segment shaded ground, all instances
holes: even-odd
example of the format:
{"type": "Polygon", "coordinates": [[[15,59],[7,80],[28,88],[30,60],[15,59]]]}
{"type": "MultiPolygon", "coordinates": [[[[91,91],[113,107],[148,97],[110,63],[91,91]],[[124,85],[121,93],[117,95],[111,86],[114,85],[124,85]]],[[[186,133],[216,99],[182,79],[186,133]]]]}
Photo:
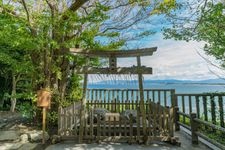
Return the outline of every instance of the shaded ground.
{"type": "Polygon", "coordinates": [[[157,142],[148,146],[135,144],[130,145],[126,143],[107,143],[95,144],[97,143],[91,144],[77,144],[73,142],[68,142],[60,143],[47,147],[46,150],[87,150],[85,149],[94,150],[141,150],[139,149],[147,150],[151,149],[152,150],[209,150],[211,149],[201,143],[198,145],[192,145],[191,142],[190,137],[181,131],[176,133],[176,136],[179,136],[179,140],[181,143],[181,147],[175,146],[165,143],[157,142]]]}
{"type": "Polygon", "coordinates": [[[40,144],[40,141],[42,137],[39,129],[38,131],[37,128],[31,121],[26,118],[24,118],[21,114],[17,112],[13,113],[8,111],[0,111],[0,150],[34,150],[34,149],[38,150],[42,150],[44,145],[40,144]]]}
{"type": "Polygon", "coordinates": [[[7,111],[0,111],[0,130],[6,130],[11,128],[15,125],[25,121],[25,119],[18,113],[14,113],[7,111]]]}
{"type": "MultiPolygon", "coordinates": [[[[103,143],[99,144],[95,143],[91,144],[77,144],[74,142],[66,142],[48,146],[45,150],[85,150],[87,149],[94,150],[137,150],[141,149],[145,150],[149,149],[154,150],[207,150],[211,149],[202,144],[196,145],[192,145],[191,142],[190,136],[186,134],[182,131],[176,133],[176,136],[178,136],[181,143],[181,147],[175,146],[169,144],[163,143],[159,143],[150,144],[149,146],[134,144],[130,145],[126,143],[103,143]]],[[[21,139],[20,135],[24,132],[32,130],[34,130],[34,127],[27,124],[27,120],[20,115],[19,113],[3,112],[0,111],[0,150],[12,150],[10,149],[27,150],[34,149],[41,150],[50,143],[43,145],[39,143],[30,143],[29,141],[25,142],[21,141],[21,139]],[[3,140],[1,142],[1,138],[6,138],[7,136],[9,136],[11,140],[3,140]],[[5,135],[3,136],[4,131],[5,135]]]]}

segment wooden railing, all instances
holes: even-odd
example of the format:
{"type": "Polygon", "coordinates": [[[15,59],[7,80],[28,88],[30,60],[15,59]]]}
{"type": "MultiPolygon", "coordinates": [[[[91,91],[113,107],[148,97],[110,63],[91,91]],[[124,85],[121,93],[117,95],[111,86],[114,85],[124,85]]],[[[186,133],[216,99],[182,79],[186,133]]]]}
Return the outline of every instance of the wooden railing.
{"type": "MultiPolygon", "coordinates": [[[[140,111],[139,103],[135,102],[136,103],[126,103],[127,106],[136,106],[131,110],[133,111],[135,110],[137,114],[133,117],[131,113],[129,116],[123,115],[120,113],[108,113],[111,114],[118,114],[118,116],[110,116],[107,118],[102,119],[102,116],[99,114],[96,115],[93,111],[95,111],[95,107],[100,108],[104,108],[104,102],[93,103],[89,103],[86,110],[85,117],[83,135],[83,139],[86,140],[98,141],[100,140],[115,139],[118,137],[129,141],[130,142],[141,142],[141,139],[143,139],[144,135],[148,136],[152,140],[157,140],[170,142],[175,144],[176,140],[174,138],[174,127],[173,129],[174,121],[174,109],[171,107],[164,107],[152,102],[149,100],[145,102],[146,109],[149,111],[146,111],[147,125],[147,133],[143,133],[143,122],[142,118],[140,111]]],[[[58,134],[64,139],[78,139],[80,132],[80,122],[81,114],[80,116],[81,103],[75,103],[72,105],[64,108],[60,107],[59,110],[58,134]]],[[[121,103],[107,103],[107,106],[110,106],[110,108],[114,109],[119,107],[121,103]]]]}
{"type": "Polygon", "coordinates": [[[198,143],[198,136],[212,143],[220,148],[225,149],[225,147],[223,144],[219,143],[215,140],[209,138],[203,131],[212,131],[211,134],[219,133],[215,131],[218,131],[222,133],[225,133],[225,124],[224,119],[225,111],[224,113],[225,105],[225,94],[213,93],[208,93],[206,94],[176,94],[177,105],[179,109],[179,111],[177,111],[179,117],[177,120],[177,124],[186,128],[190,130],[192,134],[192,142],[194,143],[198,143]],[[200,127],[204,127],[205,128],[201,131],[200,127]]]}
{"type": "MultiPolygon", "coordinates": [[[[201,137],[206,140],[221,148],[221,149],[225,149],[224,145],[210,138],[202,131],[212,131],[212,133],[215,131],[225,133],[225,124],[224,120],[225,108],[225,94],[176,94],[174,89],[144,89],[144,97],[146,112],[150,112],[149,104],[153,102],[165,107],[170,107],[174,108],[174,117],[175,127],[177,131],[180,125],[191,131],[193,143],[198,143],[198,137],[201,137]]],[[[87,102],[86,105],[87,110],[91,110],[93,108],[105,108],[111,112],[120,113],[127,109],[133,110],[137,110],[140,101],[139,90],[135,89],[88,89],[86,98],[87,102]]],[[[59,133],[66,135],[78,135],[77,125],[73,125],[79,123],[74,120],[80,120],[79,116],[80,104],[78,103],[66,108],[61,108],[59,111],[59,133]]]]}
{"type": "MultiPolygon", "coordinates": [[[[126,102],[135,103],[139,101],[140,101],[140,93],[138,89],[87,89],[86,97],[87,101],[92,102],[111,102],[112,100],[116,100],[116,102],[124,103],[126,102]]],[[[175,90],[173,89],[145,89],[144,92],[144,101],[150,100],[155,103],[158,103],[163,106],[169,106],[176,105],[174,99],[175,101],[174,95],[175,97],[175,90]]]]}
{"type": "Polygon", "coordinates": [[[69,136],[70,135],[74,134],[77,135],[78,133],[77,124],[79,124],[80,120],[80,114],[81,106],[81,102],[74,102],[73,104],[69,106],[64,108],[60,107],[59,106],[58,115],[58,135],[61,135],[62,133],[69,136]]]}

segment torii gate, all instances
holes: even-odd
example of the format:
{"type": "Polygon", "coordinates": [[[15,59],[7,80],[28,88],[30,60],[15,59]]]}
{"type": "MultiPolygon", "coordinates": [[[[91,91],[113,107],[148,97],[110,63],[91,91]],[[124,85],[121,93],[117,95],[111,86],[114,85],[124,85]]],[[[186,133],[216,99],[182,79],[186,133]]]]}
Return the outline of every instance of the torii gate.
{"type": "Polygon", "coordinates": [[[81,120],[80,127],[79,142],[82,143],[83,135],[84,118],[85,114],[86,98],[86,94],[87,84],[88,74],[138,74],[138,79],[140,95],[140,108],[142,116],[143,128],[144,137],[146,133],[146,113],[144,105],[143,81],[142,80],[143,74],[152,74],[152,69],[151,67],[141,66],[141,56],[151,56],[157,49],[157,47],[153,47],[151,48],[138,49],[126,50],[104,50],[106,51],[100,50],[85,50],[74,48],[70,48],[70,52],[76,55],[82,55],[88,57],[97,57],[108,58],[109,60],[109,66],[104,68],[85,66],[81,68],[76,68],[75,72],[78,74],[84,74],[83,95],[82,99],[81,120]],[[117,67],[117,58],[127,58],[129,57],[136,57],[137,61],[137,66],[127,67],[117,67]]]}

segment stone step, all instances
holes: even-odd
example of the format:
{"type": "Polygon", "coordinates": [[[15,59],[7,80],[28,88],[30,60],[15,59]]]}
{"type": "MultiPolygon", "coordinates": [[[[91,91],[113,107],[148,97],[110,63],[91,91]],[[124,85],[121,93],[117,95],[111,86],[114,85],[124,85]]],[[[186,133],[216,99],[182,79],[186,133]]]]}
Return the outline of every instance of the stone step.
{"type": "Polygon", "coordinates": [[[20,137],[19,138],[19,133],[16,131],[0,131],[0,142],[9,141],[15,141],[19,139],[20,137]]]}

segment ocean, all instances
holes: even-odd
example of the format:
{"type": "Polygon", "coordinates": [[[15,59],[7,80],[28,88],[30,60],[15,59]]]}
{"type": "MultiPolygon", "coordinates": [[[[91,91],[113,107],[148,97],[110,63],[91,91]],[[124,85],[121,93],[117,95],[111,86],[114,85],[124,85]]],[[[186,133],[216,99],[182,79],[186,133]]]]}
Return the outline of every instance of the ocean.
{"type": "MultiPolygon", "coordinates": [[[[225,92],[225,85],[223,84],[202,84],[184,83],[170,83],[166,84],[164,83],[152,83],[146,82],[148,83],[144,83],[144,88],[147,89],[175,89],[177,94],[184,93],[184,94],[191,93],[200,93],[217,92],[225,92]]],[[[107,88],[118,89],[138,89],[138,84],[136,83],[124,83],[124,82],[120,84],[106,83],[107,84],[99,83],[100,84],[96,83],[90,84],[89,83],[88,88],[97,88],[103,89],[107,88]]]]}

